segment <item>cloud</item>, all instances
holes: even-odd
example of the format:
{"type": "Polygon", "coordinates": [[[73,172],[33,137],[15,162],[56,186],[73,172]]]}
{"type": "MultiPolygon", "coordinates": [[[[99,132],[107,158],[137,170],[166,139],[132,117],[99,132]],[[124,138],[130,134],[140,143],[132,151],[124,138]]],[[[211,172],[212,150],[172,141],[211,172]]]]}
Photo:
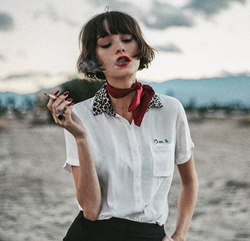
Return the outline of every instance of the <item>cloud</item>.
{"type": "Polygon", "coordinates": [[[4,12],[0,12],[0,31],[8,31],[13,29],[14,27],[14,22],[12,18],[9,14],[4,12]]]}
{"type": "Polygon", "coordinates": [[[33,80],[37,78],[47,78],[51,76],[50,73],[42,72],[29,72],[29,73],[13,74],[11,74],[3,78],[2,77],[2,81],[6,81],[19,79],[23,79],[28,80],[28,79],[33,80]]]}
{"type": "Polygon", "coordinates": [[[168,44],[164,46],[158,46],[154,47],[157,49],[155,50],[167,52],[178,53],[182,53],[182,50],[179,48],[174,44],[168,44]]]}
{"type": "Polygon", "coordinates": [[[194,24],[192,17],[190,16],[184,11],[180,8],[175,7],[167,4],[156,1],[154,1],[151,9],[149,13],[145,15],[144,14],[143,21],[144,23],[147,27],[161,30],[172,27],[192,27],[194,24]]]}
{"type": "Polygon", "coordinates": [[[35,11],[34,15],[33,13],[33,18],[36,19],[42,18],[43,16],[47,17],[53,22],[58,22],[62,21],[63,22],[67,25],[71,27],[78,26],[77,22],[76,22],[69,18],[64,16],[61,16],[55,9],[51,4],[48,4],[43,10],[35,11]]]}
{"type": "Polygon", "coordinates": [[[103,10],[106,5],[110,6],[110,10],[117,10],[121,11],[126,12],[133,16],[140,21],[145,24],[148,28],[162,30],[173,27],[193,27],[195,24],[195,17],[194,12],[200,12],[207,16],[212,16],[219,13],[221,10],[225,10],[229,8],[233,2],[244,4],[248,0],[191,0],[186,4],[177,6],[167,4],[163,1],[155,0],[145,2],[145,4],[139,5],[135,3],[131,3],[126,1],[112,0],[107,0],[104,5],[102,0],[92,0],[91,3],[96,7],[103,6],[103,10]]]}
{"type": "Polygon", "coordinates": [[[137,20],[143,13],[141,13],[141,10],[138,6],[125,1],[113,0],[108,0],[104,2],[102,1],[104,0],[93,0],[89,3],[92,4],[96,7],[103,7],[103,12],[107,10],[106,7],[108,7],[108,11],[119,11],[130,14],[132,16],[136,17],[137,20]]]}
{"type": "MultiPolygon", "coordinates": [[[[105,10],[112,11],[121,11],[123,8],[127,9],[131,9],[131,6],[133,6],[129,3],[123,2],[125,1],[113,0],[109,0],[105,1],[105,3],[104,4],[103,0],[92,0],[90,3],[90,4],[94,4],[95,6],[99,6],[99,7],[103,6],[103,12],[104,10],[107,11],[105,10]],[[108,9],[105,8],[108,7],[108,9]]],[[[126,12],[126,10],[123,10],[123,12],[126,12]]]]}
{"type": "Polygon", "coordinates": [[[10,74],[6,76],[0,77],[0,87],[1,87],[0,91],[3,92],[8,91],[20,93],[33,93],[38,91],[42,89],[50,88],[54,88],[54,87],[59,85],[72,78],[68,76],[73,76],[72,73],[68,72],[60,72],[38,71],[28,71],[26,72],[20,72],[10,73],[10,74]]]}
{"type": "Polygon", "coordinates": [[[0,61],[2,62],[6,62],[6,59],[4,55],[0,54],[0,61]]]}
{"type": "Polygon", "coordinates": [[[231,72],[226,70],[222,70],[220,74],[221,77],[250,77],[250,71],[240,72],[231,72]]]}
{"type": "Polygon", "coordinates": [[[105,7],[105,5],[110,7],[110,11],[116,10],[124,12],[129,14],[146,25],[149,28],[162,30],[171,27],[178,27],[180,26],[189,27],[193,26],[193,21],[191,17],[180,8],[175,7],[155,0],[150,3],[146,4],[148,6],[132,4],[125,1],[109,0],[103,5],[103,0],[93,0],[90,2],[96,6],[101,6],[105,7]]]}
{"type": "Polygon", "coordinates": [[[230,8],[231,3],[236,2],[243,4],[247,3],[246,2],[246,0],[205,0],[190,0],[192,1],[183,8],[188,8],[195,11],[201,12],[208,16],[211,16],[217,14],[222,10],[224,10],[230,8]]]}

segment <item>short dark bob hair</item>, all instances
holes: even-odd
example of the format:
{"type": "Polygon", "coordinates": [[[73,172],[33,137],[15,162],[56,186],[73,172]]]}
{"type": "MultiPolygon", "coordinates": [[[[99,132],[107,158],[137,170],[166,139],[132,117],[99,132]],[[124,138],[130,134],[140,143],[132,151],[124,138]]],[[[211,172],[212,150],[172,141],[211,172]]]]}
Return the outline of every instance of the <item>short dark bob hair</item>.
{"type": "Polygon", "coordinates": [[[110,34],[131,34],[133,38],[134,38],[138,45],[138,50],[137,54],[133,57],[140,59],[140,64],[138,70],[141,70],[148,67],[149,63],[153,60],[155,56],[154,49],[147,44],[144,38],[141,30],[138,23],[134,18],[127,14],[117,11],[110,11],[95,16],[89,21],[85,25],[81,31],[79,37],[79,43],[81,52],[77,62],[77,66],[78,72],[83,74],[89,78],[96,79],[106,79],[102,71],[101,66],[97,64],[96,49],[98,36],[104,37],[108,35],[108,33],[104,26],[104,22],[106,19],[108,26],[110,34]]]}

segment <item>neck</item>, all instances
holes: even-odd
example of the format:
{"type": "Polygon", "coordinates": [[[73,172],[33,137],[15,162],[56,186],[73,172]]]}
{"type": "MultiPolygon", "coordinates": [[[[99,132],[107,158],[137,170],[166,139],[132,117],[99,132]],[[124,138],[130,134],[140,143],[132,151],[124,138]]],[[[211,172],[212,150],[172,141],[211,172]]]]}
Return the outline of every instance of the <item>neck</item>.
{"type": "Polygon", "coordinates": [[[129,107],[133,100],[135,95],[135,91],[132,92],[126,96],[125,96],[121,98],[115,98],[110,95],[109,95],[112,105],[114,106],[121,107],[119,108],[127,111],[128,107],[129,107]]]}
{"type": "MultiPolygon", "coordinates": [[[[110,94],[109,94],[113,107],[119,108],[127,111],[128,108],[133,101],[135,95],[135,91],[133,91],[128,94],[122,97],[119,97],[113,96],[110,94]]],[[[120,80],[116,79],[113,83],[111,79],[107,80],[108,84],[113,87],[117,89],[129,89],[136,81],[136,79],[133,79],[131,78],[126,80],[124,79],[120,80]]]]}
{"type": "Polygon", "coordinates": [[[131,76],[124,78],[113,78],[115,79],[111,78],[107,79],[107,82],[113,87],[120,89],[131,88],[132,84],[136,82],[136,76],[134,75],[132,76],[131,76]]]}

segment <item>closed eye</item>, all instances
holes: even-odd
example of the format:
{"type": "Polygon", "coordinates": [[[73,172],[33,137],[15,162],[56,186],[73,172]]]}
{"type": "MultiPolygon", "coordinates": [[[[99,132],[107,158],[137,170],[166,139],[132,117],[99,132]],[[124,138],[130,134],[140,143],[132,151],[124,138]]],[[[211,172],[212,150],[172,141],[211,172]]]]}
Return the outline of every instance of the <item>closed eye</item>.
{"type": "Polygon", "coordinates": [[[111,42],[110,44],[104,45],[100,46],[105,49],[110,47],[111,46],[111,42]]]}
{"type": "Polygon", "coordinates": [[[128,39],[123,40],[123,42],[128,43],[132,41],[132,38],[128,39]]]}

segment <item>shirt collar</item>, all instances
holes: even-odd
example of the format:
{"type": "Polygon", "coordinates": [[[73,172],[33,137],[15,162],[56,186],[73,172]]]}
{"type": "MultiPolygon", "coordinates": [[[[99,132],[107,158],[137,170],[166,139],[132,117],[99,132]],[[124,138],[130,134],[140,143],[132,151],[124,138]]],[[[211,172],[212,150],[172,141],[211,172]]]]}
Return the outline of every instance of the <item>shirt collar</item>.
{"type": "MultiPolygon", "coordinates": [[[[106,89],[106,84],[104,84],[100,90],[95,93],[93,104],[93,114],[96,115],[106,112],[108,114],[112,116],[116,116],[116,114],[114,110],[113,109],[108,93],[106,89]]],[[[162,101],[161,100],[159,96],[155,94],[152,98],[149,104],[147,112],[150,108],[154,107],[159,108],[163,107],[162,101]]]]}

